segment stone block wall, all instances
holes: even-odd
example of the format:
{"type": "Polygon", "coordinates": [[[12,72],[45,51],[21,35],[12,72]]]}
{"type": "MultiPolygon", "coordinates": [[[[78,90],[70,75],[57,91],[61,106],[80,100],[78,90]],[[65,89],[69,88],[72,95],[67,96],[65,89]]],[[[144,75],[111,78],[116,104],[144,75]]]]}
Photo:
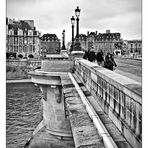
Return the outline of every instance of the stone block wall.
{"type": "Polygon", "coordinates": [[[75,60],[75,72],[76,74],[84,84],[96,100],[100,105],[104,111],[114,123],[118,128],[130,144],[135,148],[141,148],[142,146],[142,88],[141,84],[135,81],[124,76],[118,74],[112,71],[106,69],[97,65],[86,60],[80,59],[75,60]]]}
{"type": "Polygon", "coordinates": [[[22,61],[18,60],[10,60],[6,61],[6,79],[26,79],[31,77],[28,74],[28,72],[33,70],[35,68],[40,66],[41,65],[41,61],[39,60],[26,60],[22,61]]]}

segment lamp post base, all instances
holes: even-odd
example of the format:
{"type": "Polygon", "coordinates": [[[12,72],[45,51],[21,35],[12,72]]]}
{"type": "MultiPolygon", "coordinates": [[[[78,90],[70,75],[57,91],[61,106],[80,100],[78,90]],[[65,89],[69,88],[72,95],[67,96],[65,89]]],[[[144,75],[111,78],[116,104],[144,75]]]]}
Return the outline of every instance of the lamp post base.
{"type": "Polygon", "coordinates": [[[82,51],[81,45],[79,41],[76,41],[74,45],[74,51],[82,51]]]}

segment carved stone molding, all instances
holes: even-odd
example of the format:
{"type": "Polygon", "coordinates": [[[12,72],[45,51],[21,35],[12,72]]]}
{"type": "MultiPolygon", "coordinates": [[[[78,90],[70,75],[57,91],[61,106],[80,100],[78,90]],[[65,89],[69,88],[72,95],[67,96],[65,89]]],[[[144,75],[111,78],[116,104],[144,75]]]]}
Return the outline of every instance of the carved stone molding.
{"type": "Polygon", "coordinates": [[[47,86],[41,85],[39,86],[42,94],[42,99],[45,99],[43,100],[47,101],[47,86]]]}

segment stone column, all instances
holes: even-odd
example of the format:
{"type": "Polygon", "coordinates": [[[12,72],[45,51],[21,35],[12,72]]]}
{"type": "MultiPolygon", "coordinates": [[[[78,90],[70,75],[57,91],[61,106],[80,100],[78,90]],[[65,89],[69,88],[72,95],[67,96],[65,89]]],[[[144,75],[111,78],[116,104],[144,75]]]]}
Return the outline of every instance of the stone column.
{"type": "MultiPolygon", "coordinates": [[[[52,80],[52,84],[50,85],[39,84],[40,89],[42,93],[42,97],[43,113],[43,119],[46,126],[48,132],[51,134],[63,137],[72,137],[71,128],[69,122],[69,118],[68,120],[65,116],[65,112],[64,99],[62,91],[62,86],[58,84],[56,84],[57,82],[57,78],[54,85],[54,77],[52,80]]],[[[60,83],[59,81],[58,83],[60,83]]]]}

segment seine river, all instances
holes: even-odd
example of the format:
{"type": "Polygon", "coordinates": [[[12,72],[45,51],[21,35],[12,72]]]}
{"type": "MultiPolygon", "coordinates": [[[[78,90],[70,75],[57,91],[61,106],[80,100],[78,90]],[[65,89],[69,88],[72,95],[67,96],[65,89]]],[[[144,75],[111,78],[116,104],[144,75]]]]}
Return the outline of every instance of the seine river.
{"type": "Polygon", "coordinates": [[[40,122],[42,119],[41,103],[40,102],[41,94],[39,88],[33,85],[35,84],[31,83],[23,83],[19,84],[17,83],[15,84],[7,84],[6,89],[6,142],[7,148],[23,148],[28,139],[31,137],[32,133],[36,127],[40,122]]]}

